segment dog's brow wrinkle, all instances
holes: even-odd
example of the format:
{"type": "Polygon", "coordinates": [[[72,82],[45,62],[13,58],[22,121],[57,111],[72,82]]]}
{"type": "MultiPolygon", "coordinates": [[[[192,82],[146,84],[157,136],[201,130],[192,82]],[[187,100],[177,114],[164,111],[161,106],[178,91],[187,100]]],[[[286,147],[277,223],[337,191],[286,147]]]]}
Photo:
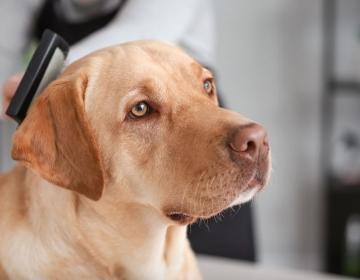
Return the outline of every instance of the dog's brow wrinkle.
{"type": "Polygon", "coordinates": [[[192,62],[191,65],[192,70],[196,76],[196,77],[201,78],[203,73],[203,67],[197,63],[196,62],[192,62]]]}
{"type": "Polygon", "coordinates": [[[208,79],[212,81],[213,83],[215,80],[213,73],[209,70],[210,69],[205,68],[203,68],[203,72],[209,76],[208,79]]]}
{"type": "Polygon", "coordinates": [[[139,83],[136,87],[136,89],[142,92],[150,92],[155,91],[155,81],[154,81],[150,79],[147,79],[139,83]]]}

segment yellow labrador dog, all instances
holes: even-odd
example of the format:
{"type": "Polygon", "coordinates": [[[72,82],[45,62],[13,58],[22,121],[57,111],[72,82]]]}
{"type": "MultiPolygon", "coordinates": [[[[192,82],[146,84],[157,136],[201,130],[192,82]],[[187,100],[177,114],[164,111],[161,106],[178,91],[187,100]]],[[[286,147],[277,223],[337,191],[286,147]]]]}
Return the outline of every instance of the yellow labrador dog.
{"type": "Polygon", "coordinates": [[[233,205],[247,201],[266,184],[269,171],[269,147],[265,130],[259,125],[238,114],[218,107],[215,84],[211,73],[175,46],[155,41],[139,41],[108,48],[93,53],[69,66],[60,77],[49,85],[32,106],[26,118],[16,131],[13,140],[12,157],[21,163],[0,178],[0,277],[10,279],[200,279],[195,259],[186,237],[186,226],[200,218],[210,217],[233,205]]]}

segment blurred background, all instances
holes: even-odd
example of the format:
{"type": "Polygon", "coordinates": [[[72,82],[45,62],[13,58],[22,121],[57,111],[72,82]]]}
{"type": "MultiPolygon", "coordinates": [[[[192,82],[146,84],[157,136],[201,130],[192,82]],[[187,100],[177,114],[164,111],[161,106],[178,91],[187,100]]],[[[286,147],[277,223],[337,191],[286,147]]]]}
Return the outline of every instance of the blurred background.
{"type": "Polygon", "coordinates": [[[258,243],[259,261],[265,264],[312,270],[327,270],[332,272],[352,274],[353,269],[359,271],[360,261],[359,257],[360,221],[359,217],[360,209],[360,99],[358,82],[360,77],[360,1],[353,0],[325,1],[304,0],[300,1],[273,0],[269,1],[228,1],[214,2],[217,18],[217,59],[221,84],[228,106],[264,124],[270,135],[273,159],[273,172],[270,185],[255,201],[255,231],[258,243]]]}
{"type": "MultiPolygon", "coordinates": [[[[211,66],[216,72],[225,106],[241,113],[261,123],[268,129],[272,149],[273,171],[270,184],[252,203],[253,231],[257,260],[261,265],[303,270],[322,271],[360,277],[360,36],[360,1],[356,0],[268,0],[264,1],[244,0],[207,1],[212,7],[214,22],[214,59],[211,66]]],[[[15,127],[7,121],[1,121],[1,169],[4,170],[10,166],[9,151],[11,132],[15,127]]],[[[21,59],[12,54],[14,59],[0,66],[0,81],[4,81],[8,76],[21,70],[21,59]]],[[[11,26],[3,26],[1,19],[9,16],[20,17],[22,13],[11,15],[4,9],[0,9],[0,28],[7,36],[11,36],[11,26]]],[[[5,47],[1,47],[0,55],[10,56],[5,47]]]]}

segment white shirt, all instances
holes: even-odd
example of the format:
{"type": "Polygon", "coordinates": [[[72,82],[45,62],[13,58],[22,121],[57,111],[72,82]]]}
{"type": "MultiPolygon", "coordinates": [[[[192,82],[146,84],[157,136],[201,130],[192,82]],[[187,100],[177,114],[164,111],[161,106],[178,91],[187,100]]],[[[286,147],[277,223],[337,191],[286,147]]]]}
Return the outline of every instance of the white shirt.
{"type": "MultiPolygon", "coordinates": [[[[207,65],[214,65],[214,24],[212,6],[212,1],[203,0],[128,0],[123,8],[108,25],[90,35],[75,45],[71,47],[68,61],[71,62],[97,49],[128,41],[144,39],[156,39],[170,41],[181,46],[199,61],[207,65]]],[[[0,84],[10,75],[21,70],[21,55],[28,41],[28,36],[35,14],[42,2],[41,0],[0,0],[0,84]]]]}

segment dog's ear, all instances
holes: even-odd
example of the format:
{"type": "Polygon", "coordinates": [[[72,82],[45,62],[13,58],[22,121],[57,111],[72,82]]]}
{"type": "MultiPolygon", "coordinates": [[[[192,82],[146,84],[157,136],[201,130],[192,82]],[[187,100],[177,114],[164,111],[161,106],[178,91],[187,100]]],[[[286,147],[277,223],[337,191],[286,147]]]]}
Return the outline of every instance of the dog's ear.
{"type": "Polygon", "coordinates": [[[30,109],[27,116],[15,133],[13,139],[12,158],[22,162],[48,181],[64,188],[78,192],[94,200],[98,200],[101,196],[104,183],[104,172],[99,152],[92,129],[85,113],[84,99],[88,81],[86,75],[80,74],[72,74],[59,79],[50,84],[34,103],[30,109]]]}

